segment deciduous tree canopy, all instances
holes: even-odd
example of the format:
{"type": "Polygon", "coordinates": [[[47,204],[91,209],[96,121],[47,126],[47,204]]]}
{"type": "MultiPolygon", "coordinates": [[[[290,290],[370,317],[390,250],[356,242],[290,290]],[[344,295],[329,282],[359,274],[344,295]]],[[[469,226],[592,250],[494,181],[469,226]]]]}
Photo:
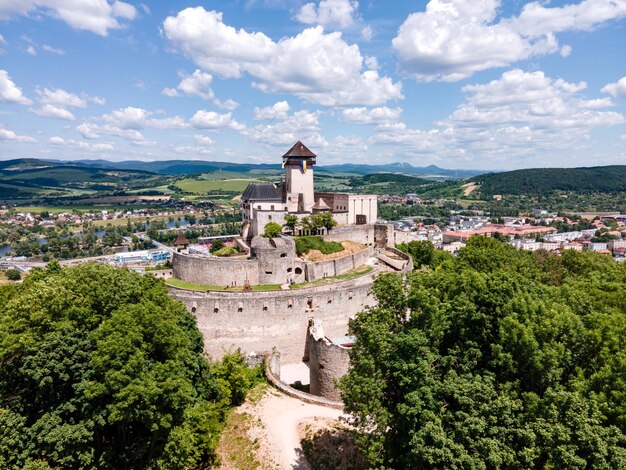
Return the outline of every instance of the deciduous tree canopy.
{"type": "MultiPolygon", "coordinates": [[[[342,382],[344,400],[362,434],[360,444],[375,468],[626,468],[626,267],[598,254],[567,251],[561,256],[520,251],[492,239],[475,237],[454,257],[432,269],[422,268],[404,277],[387,274],[376,279],[374,291],[380,304],[358,315],[350,327],[357,340],[351,352],[352,369],[342,382]]],[[[419,251],[426,256],[423,264],[428,265],[429,250],[419,251]]]]}
{"type": "Polygon", "coordinates": [[[193,318],[181,304],[170,299],[163,284],[152,277],[101,265],[87,265],[63,270],[54,262],[46,270],[32,273],[22,285],[0,294],[0,468],[198,468],[213,462],[224,416],[229,407],[242,401],[253,377],[239,356],[228,356],[222,364],[210,364],[202,355],[203,341],[193,318]]]}

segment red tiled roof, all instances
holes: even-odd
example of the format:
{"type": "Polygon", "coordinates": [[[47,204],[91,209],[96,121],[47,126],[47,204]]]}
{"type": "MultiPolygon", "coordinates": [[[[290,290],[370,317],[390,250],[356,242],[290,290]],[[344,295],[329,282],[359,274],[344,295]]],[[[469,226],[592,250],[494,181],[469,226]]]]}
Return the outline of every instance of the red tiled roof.
{"type": "Polygon", "coordinates": [[[179,231],[179,233],[177,237],[174,242],[175,247],[176,246],[183,245],[189,245],[189,242],[182,231],[179,231]]]}

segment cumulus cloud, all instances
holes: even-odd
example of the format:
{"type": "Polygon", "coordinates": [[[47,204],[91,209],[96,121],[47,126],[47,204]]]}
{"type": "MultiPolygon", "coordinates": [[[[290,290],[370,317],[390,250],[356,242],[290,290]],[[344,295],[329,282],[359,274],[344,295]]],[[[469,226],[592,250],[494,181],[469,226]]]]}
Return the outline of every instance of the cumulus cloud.
{"type": "Polygon", "coordinates": [[[225,109],[229,111],[233,111],[235,109],[239,106],[239,103],[231,99],[227,99],[223,101],[219,99],[215,98],[212,102],[217,106],[222,109],[225,109]]]}
{"type": "Polygon", "coordinates": [[[241,134],[256,142],[272,146],[280,146],[291,145],[298,140],[303,140],[309,145],[320,147],[324,147],[328,145],[327,141],[322,137],[319,122],[319,112],[312,112],[305,110],[300,110],[290,115],[286,115],[282,118],[270,124],[260,124],[251,128],[244,128],[240,130],[241,134]]]}
{"type": "Polygon", "coordinates": [[[44,89],[37,88],[36,91],[39,97],[40,102],[64,107],[85,108],[87,104],[86,100],[74,94],[61,89],[54,89],[42,88],[44,89]]]}
{"type": "Polygon", "coordinates": [[[305,100],[326,106],[343,105],[380,105],[390,100],[402,98],[401,83],[394,83],[391,78],[379,76],[377,71],[364,69],[364,60],[357,45],[345,43],[340,32],[326,34],[321,26],[306,29],[294,37],[285,37],[276,42],[261,32],[250,33],[243,29],[238,30],[222,22],[222,13],[197,7],[186,9],[166,19],[163,25],[163,36],[181,53],[190,58],[203,69],[224,78],[236,78],[248,73],[253,79],[253,85],[264,92],[293,94],[305,100]]]}
{"type": "Polygon", "coordinates": [[[518,16],[510,18],[498,18],[501,0],[430,0],[424,12],[412,13],[400,27],[397,35],[391,43],[397,54],[401,70],[408,75],[422,81],[438,80],[457,81],[467,77],[478,71],[504,66],[535,56],[559,52],[566,57],[572,52],[569,46],[560,47],[554,34],[567,31],[589,30],[610,20],[626,16],[626,3],[622,1],[588,0],[560,7],[546,7],[544,3],[534,2],[526,4],[518,16]]]}
{"type": "Polygon", "coordinates": [[[61,119],[73,121],[75,117],[73,113],[65,108],[51,104],[43,104],[40,108],[32,110],[35,114],[44,117],[48,117],[61,119]]]}
{"type": "Polygon", "coordinates": [[[567,154],[590,145],[592,129],[610,127],[624,122],[624,115],[610,109],[613,104],[610,99],[586,99],[582,94],[588,85],[584,82],[574,83],[548,77],[542,71],[530,72],[515,69],[504,73],[499,79],[482,84],[467,85],[462,89],[467,98],[447,118],[436,123],[432,129],[412,129],[401,122],[385,123],[378,126],[377,131],[369,140],[369,144],[392,145],[395,151],[417,152],[435,157],[445,156],[459,160],[481,159],[507,166],[513,161],[541,164],[540,156],[548,152],[554,157],[560,153],[567,154]]]}
{"type": "Polygon", "coordinates": [[[213,129],[231,127],[237,127],[237,122],[232,118],[232,114],[229,112],[225,114],[220,114],[214,111],[198,110],[190,120],[191,125],[199,129],[213,129]]]}
{"type": "Polygon", "coordinates": [[[6,70],[0,69],[0,101],[10,103],[14,103],[28,105],[32,103],[32,101],[23,95],[21,88],[17,87],[6,70]]]}
{"type": "Polygon", "coordinates": [[[94,143],[81,141],[77,141],[73,139],[64,139],[58,136],[54,136],[49,139],[49,144],[57,146],[64,146],[78,149],[82,150],[95,151],[107,151],[114,150],[114,145],[111,143],[94,143]]]}
{"type": "Polygon", "coordinates": [[[31,16],[47,15],[62,20],[74,29],[90,31],[101,36],[106,36],[109,30],[123,28],[123,20],[133,20],[137,14],[135,7],[131,4],[116,0],[5,0],[0,3],[0,18],[7,19],[16,15],[31,16]]]}
{"type": "Polygon", "coordinates": [[[355,108],[347,108],[341,111],[341,115],[342,119],[347,122],[366,124],[380,124],[398,121],[402,112],[401,108],[378,107],[374,108],[357,107],[355,108]]]}
{"type": "Polygon", "coordinates": [[[168,96],[179,96],[178,91],[188,95],[197,96],[207,100],[212,99],[214,95],[213,91],[211,89],[211,85],[213,78],[211,74],[203,72],[200,70],[195,70],[193,74],[183,77],[176,89],[168,88],[164,89],[162,93],[168,96]]]}
{"type": "Polygon", "coordinates": [[[614,97],[618,98],[619,97],[626,97],[626,76],[623,77],[615,83],[611,83],[604,86],[601,91],[604,93],[609,94],[614,97]]]}
{"type": "Polygon", "coordinates": [[[289,105],[287,101],[280,101],[271,106],[260,108],[255,106],[254,113],[254,120],[265,120],[282,119],[286,119],[288,113],[290,109],[289,105]]]}
{"type": "Polygon", "coordinates": [[[7,129],[0,123],[0,141],[6,141],[24,143],[35,143],[37,140],[29,136],[25,136],[17,135],[14,131],[7,129]]]}
{"type": "Polygon", "coordinates": [[[305,24],[336,25],[342,28],[348,27],[354,23],[355,17],[358,10],[358,1],[354,0],[320,0],[318,5],[312,2],[304,4],[296,15],[296,19],[300,22],[305,24]]]}

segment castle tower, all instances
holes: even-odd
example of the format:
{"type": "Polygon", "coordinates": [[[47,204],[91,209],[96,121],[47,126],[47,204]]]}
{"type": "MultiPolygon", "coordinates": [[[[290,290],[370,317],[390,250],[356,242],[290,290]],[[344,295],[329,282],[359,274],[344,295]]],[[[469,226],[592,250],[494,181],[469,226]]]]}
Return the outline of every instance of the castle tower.
{"type": "Polygon", "coordinates": [[[314,198],[314,189],[313,168],[316,163],[316,155],[308,149],[305,145],[298,141],[283,157],[283,166],[285,169],[285,186],[287,210],[289,213],[302,212],[311,212],[315,203],[314,198]]]}

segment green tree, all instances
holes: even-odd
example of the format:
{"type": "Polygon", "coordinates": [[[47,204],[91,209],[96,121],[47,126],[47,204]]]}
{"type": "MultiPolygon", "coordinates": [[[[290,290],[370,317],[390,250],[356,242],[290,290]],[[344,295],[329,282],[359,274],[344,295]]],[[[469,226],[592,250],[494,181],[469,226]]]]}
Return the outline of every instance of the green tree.
{"type": "Polygon", "coordinates": [[[9,269],[8,271],[7,269],[6,275],[9,280],[16,281],[21,279],[21,274],[19,270],[15,269],[9,269]]]}
{"type": "Polygon", "coordinates": [[[209,363],[203,356],[203,340],[193,317],[183,305],[169,298],[164,284],[154,278],[107,266],[91,264],[63,269],[53,262],[45,269],[35,270],[16,290],[0,292],[0,468],[204,468],[216,461],[215,450],[226,411],[240,401],[255,377],[239,358],[231,358],[223,365],[209,363]]]}
{"type": "Polygon", "coordinates": [[[286,214],[284,218],[285,222],[283,226],[289,228],[289,230],[293,233],[294,233],[299,221],[297,216],[289,214],[286,214]]]}
{"type": "Polygon", "coordinates": [[[275,222],[269,222],[265,225],[264,229],[264,233],[261,235],[266,238],[274,238],[281,234],[282,230],[282,226],[279,224],[275,222]]]}
{"type": "Polygon", "coordinates": [[[626,466],[626,347],[622,340],[626,327],[626,267],[597,254],[568,252],[561,257],[547,253],[524,253],[494,239],[471,239],[465,248],[434,270],[417,270],[406,276],[380,275],[372,288],[379,304],[358,315],[349,326],[357,341],[350,352],[351,369],[341,382],[345,405],[360,433],[358,443],[374,468],[622,468],[626,466]]]}

